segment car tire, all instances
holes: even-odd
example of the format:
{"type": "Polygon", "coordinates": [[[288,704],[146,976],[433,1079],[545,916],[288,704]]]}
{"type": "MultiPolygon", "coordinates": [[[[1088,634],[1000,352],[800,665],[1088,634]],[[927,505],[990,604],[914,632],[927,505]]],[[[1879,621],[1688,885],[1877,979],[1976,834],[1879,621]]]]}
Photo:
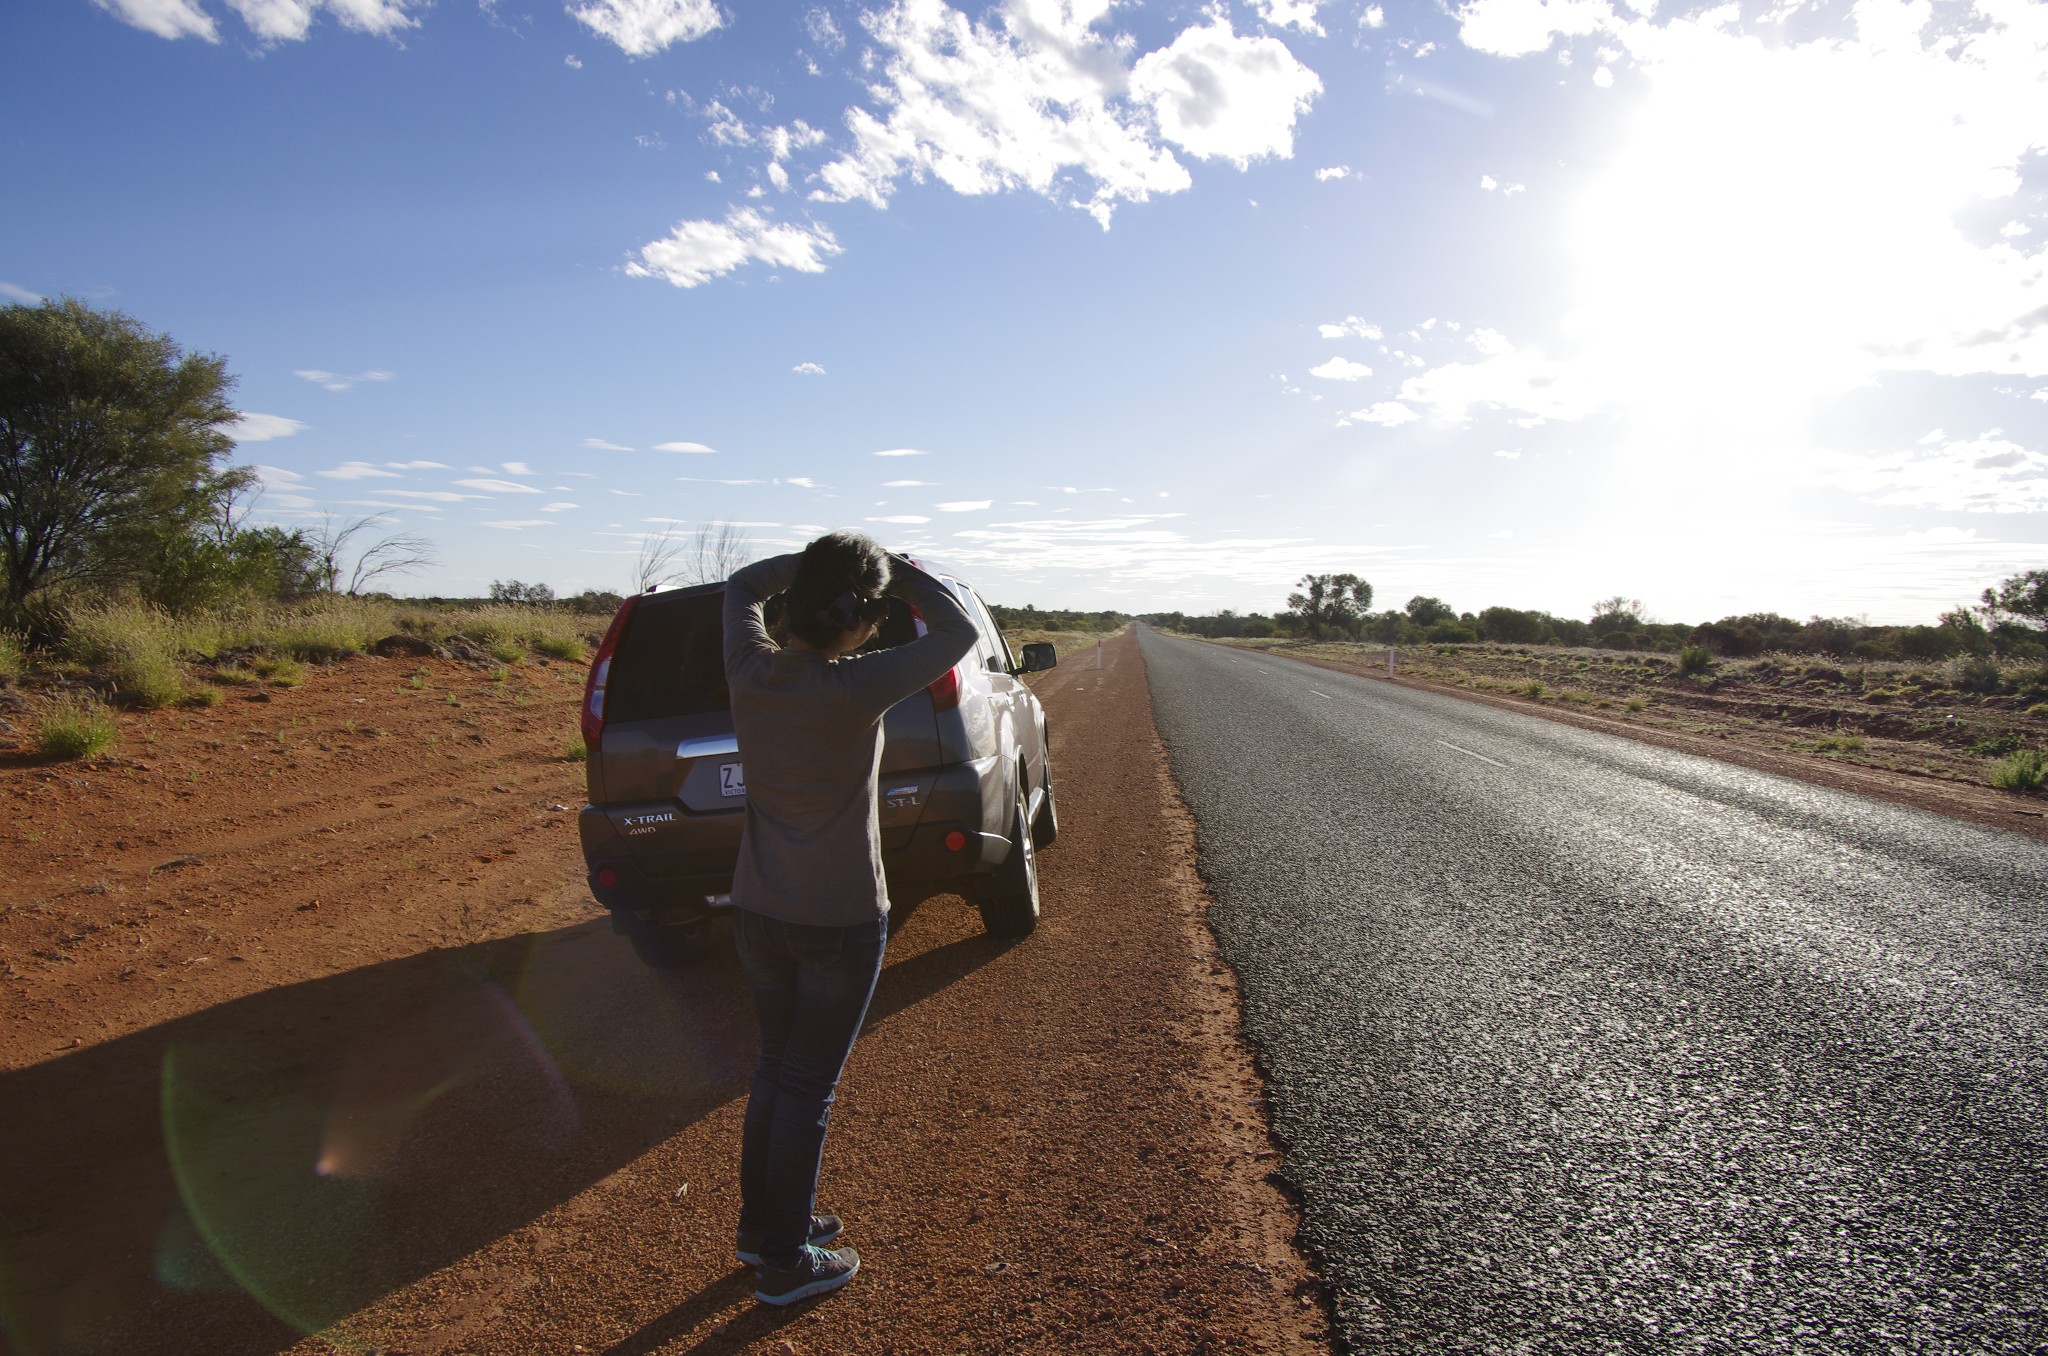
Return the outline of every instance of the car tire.
{"type": "Polygon", "coordinates": [[[976,879],[974,897],[987,933],[1002,938],[1022,938],[1034,932],[1040,913],[1038,877],[1034,850],[1021,784],[1012,807],[1012,851],[994,874],[976,879]]]}
{"type": "Polygon", "coordinates": [[[1039,810],[1031,825],[1031,833],[1034,849],[1039,852],[1055,844],[1058,834],[1058,823],[1053,780],[1048,749],[1044,757],[1043,792],[1039,810]]]}

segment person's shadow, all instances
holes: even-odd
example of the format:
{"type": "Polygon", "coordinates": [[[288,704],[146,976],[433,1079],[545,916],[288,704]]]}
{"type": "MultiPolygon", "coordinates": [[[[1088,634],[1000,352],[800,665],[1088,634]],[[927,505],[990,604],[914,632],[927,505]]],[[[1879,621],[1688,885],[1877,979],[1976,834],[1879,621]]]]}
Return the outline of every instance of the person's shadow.
{"type": "MultiPolygon", "coordinates": [[[[42,1356],[89,1352],[184,1351],[230,1356],[277,1351],[529,1223],[744,1091],[756,1047],[752,1008],[733,957],[721,949],[678,971],[648,971],[602,922],[392,961],[262,992],[0,1077],[0,1350],[42,1356]]],[[[977,935],[887,966],[868,1020],[883,1021],[995,956],[1001,947],[977,935]]],[[[736,1271],[646,1330],[687,1331],[693,1305],[729,1305],[749,1279],[736,1271]]]]}

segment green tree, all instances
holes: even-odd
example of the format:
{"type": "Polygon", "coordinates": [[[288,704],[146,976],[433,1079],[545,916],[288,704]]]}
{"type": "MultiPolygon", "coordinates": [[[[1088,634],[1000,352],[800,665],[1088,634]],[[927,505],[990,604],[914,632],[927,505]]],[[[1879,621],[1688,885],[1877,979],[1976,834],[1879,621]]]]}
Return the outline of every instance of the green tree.
{"type": "Polygon", "coordinates": [[[1983,593],[1981,611],[1995,623],[2015,624],[2036,630],[2048,630],[2048,569],[2035,569],[2013,575],[1983,593]]]}
{"type": "Polygon", "coordinates": [[[129,544],[154,536],[163,523],[187,521],[219,472],[214,465],[234,444],[221,427],[237,415],[227,399],[234,383],[219,356],[186,353],[175,342],[117,311],[99,311],[68,299],[0,308],[0,601],[11,614],[37,589],[134,563],[129,544]]]}
{"type": "Polygon", "coordinates": [[[1348,633],[1370,606],[1373,594],[1372,586],[1354,573],[1306,575],[1299,583],[1304,591],[1291,594],[1288,599],[1288,608],[1301,617],[1312,639],[1322,639],[1326,627],[1348,633]]]}
{"type": "Polygon", "coordinates": [[[1418,595],[1409,600],[1404,609],[1409,619],[1417,626],[1425,629],[1443,621],[1455,620],[1457,616],[1456,610],[1439,598],[1418,595]]]}
{"type": "Polygon", "coordinates": [[[1617,595],[1599,601],[1594,605],[1589,625],[1592,632],[1597,636],[1640,631],[1644,624],[1642,601],[1617,595]]]}

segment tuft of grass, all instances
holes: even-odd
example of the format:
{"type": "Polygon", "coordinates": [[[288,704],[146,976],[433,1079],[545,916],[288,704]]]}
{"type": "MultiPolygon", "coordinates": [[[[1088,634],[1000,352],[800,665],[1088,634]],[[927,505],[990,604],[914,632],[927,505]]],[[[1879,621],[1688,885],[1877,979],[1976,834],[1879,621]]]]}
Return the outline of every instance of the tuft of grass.
{"type": "Polygon", "coordinates": [[[1678,668],[1681,673],[1687,676],[1703,674],[1712,668],[1714,663],[1713,655],[1705,647],[1696,645],[1686,645],[1681,648],[1678,659],[1678,668]]]}
{"type": "Polygon", "coordinates": [[[234,664],[226,664],[215,669],[214,677],[217,682],[230,686],[247,686],[259,681],[258,675],[250,669],[234,664]]]}
{"type": "Polygon", "coordinates": [[[181,701],[180,705],[195,708],[210,708],[220,706],[224,699],[224,695],[219,687],[202,686],[190,689],[181,701]]]}
{"type": "Polygon", "coordinates": [[[509,671],[506,667],[500,666],[491,670],[489,674],[490,681],[496,684],[502,684],[506,682],[509,676],[509,671]]]}
{"type": "Polygon", "coordinates": [[[2032,705],[2025,709],[2024,714],[2029,717],[2048,718],[2048,702],[2040,702],[2032,705]]]}
{"type": "Polygon", "coordinates": [[[283,688],[295,688],[303,682],[305,675],[304,666],[295,659],[288,657],[265,657],[251,662],[255,672],[272,685],[283,688]]]}
{"type": "Polygon", "coordinates": [[[1595,693],[1579,690],[1565,689],[1558,693],[1559,699],[1567,704],[1587,705],[1594,704],[1600,700],[1595,693]]]}
{"type": "Polygon", "coordinates": [[[1865,737],[1854,735],[1825,735],[1814,739],[1812,747],[1815,752],[1826,753],[1838,753],[1861,752],[1868,746],[1865,737]]]}
{"type": "Polygon", "coordinates": [[[1884,704],[1903,698],[1909,698],[1914,694],[1907,689],[1899,687],[1878,687],[1865,692],[1862,699],[1867,703],[1884,704]]]}
{"type": "Polygon", "coordinates": [[[1991,771],[1991,783],[2000,789],[2026,794],[2039,794],[2048,778],[2048,760],[2040,750],[2021,749],[2000,762],[1991,771]]]}
{"type": "Polygon", "coordinates": [[[0,680],[10,681],[20,678],[26,669],[26,642],[22,637],[12,632],[0,630],[0,680]]]}
{"type": "Polygon", "coordinates": [[[407,686],[414,691],[423,690],[426,685],[424,678],[420,675],[416,673],[407,678],[407,686]]]}
{"type": "Polygon", "coordinates": [[[521,662],[525,653],[521,645],[508,641],[498,641],[487,646],[487,652],[501,663],[507,665],[521,662]]]}
{"type": "Polygon", "coordinates": [[[1646,709],[1648,702],[1642,695],[1631,695],[1625,702],[1626,709],[1632,713],[1640,713],[1646,709]]]}
{"type": "Polygon", "coordinates": [[[572,662],[580,662],[586,657],[586,645],[579,635],[562,636],[547,634],[534,636],[533,647],[538,653],[554,659],[572,662]]]}
{"type": "Polygon", "coordinates": [[[1545,695],[1546,689],[1545,684],[1539,680],[1532,680],[1518,689],[1521,694],[1536,699],[1540,699],[1545,695]]]}
{"type": "Polygon", "coordinates": [[[54,760],[69,761],[97,755],[112,745],[118,732],[113,714],[101,703],[89,699],[69,698],[61,701],[40,723],[38,734],[38,748],[43,757],[54,760]]]}
{"type": "Polygon", "coordinates": [[[565,746],[563,757],[565,761],[576,762],[582,762],[586,760],[588,755],[587,747],[582,737],[578,736],[565,746]]]}
{"type": "Polygon", "coordinates": [[[2007,732],[2001,732],[1977,739],[1968,746],[1968,752],[1979,756],[1996,757],[2013,753],[2020,749],[2022,743],[2018,735],[2007,732]]]}

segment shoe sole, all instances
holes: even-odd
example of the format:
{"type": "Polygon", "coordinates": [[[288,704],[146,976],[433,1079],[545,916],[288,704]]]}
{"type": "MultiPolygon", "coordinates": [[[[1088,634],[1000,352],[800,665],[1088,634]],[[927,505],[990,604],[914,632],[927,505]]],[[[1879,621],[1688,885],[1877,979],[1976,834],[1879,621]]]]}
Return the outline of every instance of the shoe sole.
{"type": "Polygon", "coordinates": [[[805,1299],[828,1293],[844,1286],[858,1273],[860,1264],[856,1259],[852,1267],[844,1273],[819,1279],[781,1295],[772,1295],[760,1290],[755,1291],[755,1298],[762,1303],[779,1307],[789,1305],[805,1299]]]}
{"type": "MultiPolygon", "coordinates": [[[[843,1222],[841,1227],[821,1235],[814,1235],[806,1240],[809,1245],[822,1247],[836,1240],[844,1231],[843,1222]]],[[[764,1259],[759,1253],[736,1249],[735,1256],[743,1264],[757,1267],[765,1265],[764,1259]]]]}

